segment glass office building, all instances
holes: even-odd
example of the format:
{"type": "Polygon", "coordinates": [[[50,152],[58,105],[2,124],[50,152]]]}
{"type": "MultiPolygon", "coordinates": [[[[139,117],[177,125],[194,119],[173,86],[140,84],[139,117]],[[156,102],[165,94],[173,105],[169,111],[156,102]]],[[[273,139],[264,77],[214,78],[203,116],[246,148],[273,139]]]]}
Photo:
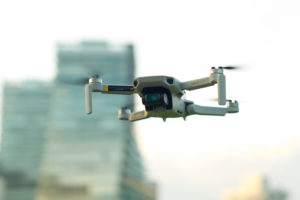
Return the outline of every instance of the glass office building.
{"type": "Polygon", "coordinates": [[[27,81],[23,82],[8,82],[4,83],[3,96],[2,119],[2,141],[0,155],[0,175],[2,191],[0,196],[5,200],[33,200],[36,194],[38,176],[40,172],[40,168],[44,152],[45,136],[48,126],[52,88],[50,84],[37,81],[27,81]]]}
{"type": "Polygon", "coordinates": [[[51,119],[47,135],[46,149],[43,162],[38,199],[73,200],[81,199],[90,200],[122,200],[155,199],[155,189],[154,185],[146,182],[144,175],[144,170],[130,122],[117,120],[118,109],[123,106],[132,105],[134,96],[120,95],[104,95],[99,93],[93,94],[93,115],[85,115],[84,86],[88,81],[88,77],[97,74],[103,78],[103,82],[110,81],[117,83],[131,84],[134,74],[134,66],[133,47],[129,45],[114,45],[98,42],[85,42],[76,44],[58,44],[57,63],[58,67],[53,92],[51,119]]]}
{"type": "Polygon", "coordinates": [[[85,115],[84,85],[92,75],[99,74],[103,78],[103,82],[110,82],[124,84],[130,84],[135,71],[133,49],[132,45],[116,45],[94,41],[78,43],[57,45],[57,74],[54,82],[43,89],[43,83],[39,83],[35,94],[31,96],[26,90],[15,92],[14,97],[9,97],[7,86],[5,86],[3,95],[4,99],[3,120],[3,160],[0,156],[2,175],[5,180],[5,200],[25,200],[29,199],[42,200],[149,200],[156,199],[156,189],[155,184],[148,182],[144,174],[144,168],[135,137],[132,131],[132,123],[118,120],[118,110],[124,106],[133,106],[133,96],[111,95],[105,95],[98,93],[93,93],[93,115],[85,115]],[[24,183],[14,186],[8,182],[13,179],[4,174],[19,175],[24,183]],[[25,105],[23,95],[29,95],[31,104],[25,105]],[[36,130],[39,134],[30,133],[32,129],[36,130]],[[24,195],[23,197],[16,197],[17,193],[24,195]],[[13,106],[7,107],[8,102],[13,106]],[[20,112],[15,111],[19,106],[20,112]],[[13,186],[15,193],[13,197],[13,186]],[[28,198],[24,197],[25,192],[28,198]]]}

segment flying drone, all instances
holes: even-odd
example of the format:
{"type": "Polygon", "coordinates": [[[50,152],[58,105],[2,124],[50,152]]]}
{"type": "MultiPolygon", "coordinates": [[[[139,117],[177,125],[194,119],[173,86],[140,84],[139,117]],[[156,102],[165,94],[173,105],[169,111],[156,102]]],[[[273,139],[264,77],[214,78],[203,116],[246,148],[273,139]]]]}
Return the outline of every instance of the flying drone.
{"type": "Polygon", "coordinates": [[[122,120],[135,121],[155,117],[162,118],[164,121],[168,118],[174,118],[181,117],[185,119],[187,116],[196,114],[199,115],[223,116],[228,113],[235,113],[239,112],[239,106],[237,101],[227,100],[226,97],[226,83],[225,76],[223,72],[224,69],[234,69],[234,67],[219,67],[218,68],[212,67],[210,73],[209,77],[183,82],[169,76],[157,76],[139,77],[133,80],[133,85],[115,85],[103,84],[99,76],[95,76],[89,79],[89,83],[85,85],[86,110],[86,114],[92,114],[92,92],[100,92],[106,94],[112,94],[131,95],[136,93],[141,97],[143,105],[145,106],[145,110],[137,112],[132,112],[129,108],[125,107],[120,109],[118,115],[119,119],[122,120]],[[194,90],[215,85],[216,83],[218,87],[218,105],[226,105],[226,107],[217,107],[203,106],[195,104],[191,101],[185,98],[185,90],[194,90]]]}

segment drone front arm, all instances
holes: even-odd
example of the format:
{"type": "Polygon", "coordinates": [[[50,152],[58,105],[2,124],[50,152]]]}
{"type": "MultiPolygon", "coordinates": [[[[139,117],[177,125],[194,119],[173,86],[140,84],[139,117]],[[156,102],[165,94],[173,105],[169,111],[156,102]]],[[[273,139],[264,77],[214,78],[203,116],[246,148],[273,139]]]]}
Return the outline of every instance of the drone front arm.
{"type": "Polygon", "coordinates": [[[193,90],[202,88],[211,86],[215,84],[217,82],[213,80],[209,77],[206,78],[203,78],[189,81],[183,82],[181,84],[181,89],[184,90],[193,90]]]}
{"type": "Polygon", "coordinates": [[[216,78],[218,85],[218,101],[219,105],[225,105],[226,103],[226,80],[225,75],[221,74],[218,74],[216,78]]]}
{"type": "Polygon", "coordinates": [[[115,94],[130,95],[134,93],[134,87],[130,85],[104,85],[104,90],[100,91],[103,93],[110,94],[115,94]]]}
{"type": "Polygon", "coordinates": [[[223,70],[220,66],[220,68],[213,68],[211,69],[211,73],[209,77],[199,79],[183,82],[180,83],[181,89],[184,90],[193,90],[211,86],[217,83],[218,85],[218,101],[219,105],[225,105],[226,103],[226,79],[224,73],[223,75],[223,70]]]}
{"type": "Polygon", "coordinates": [[[99,82],[92,82],[90,83],[85,85],[85,90],[86,108],[86,114],[91,114],[92,112],[92,92],[99,92],[107,94],[113,94],[130,95],[134,93],[134,87],[129,85],[108,85],[102,84],[99,82]]]}
{"type": "Polygon", "coordinates": [[[86,114],[91,114],[92,112],[92,92],[90,88],[90,86],[91,85],[87,84],[85,86],[85,94],[86,110],[86,114]]]}
{"type": "Polygon", "coordinates": [[[98,82],[94,82],[92,83],[86,84],[85,87],[85,93],[86,109],[86,114],[91,114],[92,112],[92,92],[102,92],[103,90],[102,84],[98,82]]]}

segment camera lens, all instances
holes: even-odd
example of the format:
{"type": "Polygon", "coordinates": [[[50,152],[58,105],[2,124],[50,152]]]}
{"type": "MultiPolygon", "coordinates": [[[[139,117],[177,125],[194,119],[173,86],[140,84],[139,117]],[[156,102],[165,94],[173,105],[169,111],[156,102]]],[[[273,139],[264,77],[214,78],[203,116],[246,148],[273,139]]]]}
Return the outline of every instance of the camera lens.
{"type": "Polygon", "coordinates": [[[142,99],[143,104],[147,106],[156,107],[166,107],[168,104],[168,98],[167,94],[163,93],[147,93],[149,94],[145,94],[142,99]]]}
{"type": "Polygon", "coordinates": [[[146,102],[158,102],[160,99],[160,94],[147,94],[146,97],[146,102]]]}

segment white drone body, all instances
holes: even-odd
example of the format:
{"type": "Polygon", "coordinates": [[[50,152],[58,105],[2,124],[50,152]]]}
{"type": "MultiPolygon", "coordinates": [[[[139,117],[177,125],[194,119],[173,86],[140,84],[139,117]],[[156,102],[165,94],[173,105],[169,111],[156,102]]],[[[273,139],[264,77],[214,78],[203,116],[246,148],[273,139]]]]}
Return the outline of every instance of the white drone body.
{"type": "Polygon", "coordinates": [[[119,119],[124,120],[135,121],[152,117],[157,117],[161,118],[165,121],[168,118],[184,117],[184,119],[188,116],[193,114],[204,115],[224,116],[227,113],[235,113],[239,112],[239,107],[237,101],[226,100],[226,82],[222,67],[216,68],[213,67],[209,77],[183,82],[181,82],[172,77],[166,76],[158,76],[140,77],[133,80],[133,85],[110,85],[102,84],[102,81],[96,77],[89,78],[89,84],[86,84],[85,88],[86,104],[86,114],[92,114],[92,92],[99,92],[109,94],[117,94],[130,95],[136,93],[140,96],[145,107],[145,110],[132,113],[130,109],[125,107],[119,110],[119,119]],[[185,99],[185,90],[193,90],[215,85],[213,84],[218,84],[218,101],[219,105],[226,105],[226,107],[212,107],[196,105],[191,101],[185,99]]]}

